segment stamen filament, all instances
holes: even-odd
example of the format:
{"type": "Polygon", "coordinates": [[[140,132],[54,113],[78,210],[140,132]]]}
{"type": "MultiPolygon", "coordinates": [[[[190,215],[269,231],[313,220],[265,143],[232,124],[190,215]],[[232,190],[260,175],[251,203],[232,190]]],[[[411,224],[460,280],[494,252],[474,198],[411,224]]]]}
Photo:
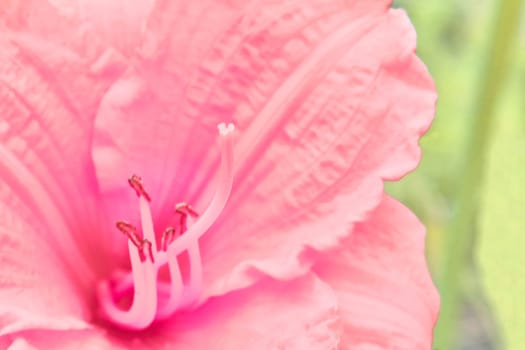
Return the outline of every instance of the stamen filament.
{"type": "Polygon", "coordinates": [[[169,298],[167,302],[159,306],[157,313],[157,319],[164,319],[170,317],[179,306],[183,295],[184,290],[184,286],[180,269],[178,262],[177,257],[172,255],[168,255],[168,264],[170,275],[170,281],[169,298]]]}
{"type": "Polygon", "coordinates": [[[98,291],[98,296],[101,303],[102,310],[106,317],[116,324],[124,328],[133,329],[143,329],[149,326],[153,321],[155,316],[157,303],[156,284],[156,273],[155,268],[152,262],[141,262],[137,248],[131,240],[128,240],[128,249],[132,267],[132,271],[134,286],[134,294],[131,307],[127,310],[122,310],[115,304],[109,284],[107,281],[100,283],[98,291]]]}
{"type": "Polygon", "coordinates": [[[162,251],[166,251],[169,244],[175,239],[176,233],[175,229],[172,227],[168,227],[164,232],[162,235],[161,240],[161,249],[162,251]]]}
{"type": "Polygon", "coordinates": [[[169,254],[167,258],[170,271],[170,276],[171,282],[169,298],[167,302],[160,305],[157,312],[157,319],[164,319],[170,316],[179,308],[188,306],[196,301],[200,296],[202,289],[202,265],[199,246],[198,242],[194,242],[188,249],[190,271],[189,284],[186,289],[184,288],[178,263],[177,257],[169,254]]]}
{"type": "Polygon", "coordinates": [[[152,243],[148,240],[146,239],[142,241],[142,244],[139,250],[140,258],[141,256],[141,261],[143,262],[149,258],[152,263],[156,262],[155,261],[154,254],[152,248],[152,243]]]}
{"type": "Polygon", "coordinates": [[[140,211],[142,230],[144,239],[150,242],[152,246],[152,251],[155,252],[157,251],[156,239],[154,231],[153,221],[148,199],[142,195],[139,198],[140,207],[140,211]]]}

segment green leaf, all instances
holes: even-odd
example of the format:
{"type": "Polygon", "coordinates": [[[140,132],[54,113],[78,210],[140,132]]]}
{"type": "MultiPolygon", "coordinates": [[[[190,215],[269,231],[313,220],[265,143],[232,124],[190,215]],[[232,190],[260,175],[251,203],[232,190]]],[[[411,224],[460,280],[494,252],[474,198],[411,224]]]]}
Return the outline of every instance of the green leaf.
{"type": "Polygon", "coordinates": [[[500,330],[506,349],[525,349],[525,270],[525,134],[518,118],[523,116],[516,109],[503,112],[504,121],[494,137],[494,142],[490,150],[488,168],[486,173],[485,190],[481,203],[481,209],[479,221],[480,233],[477,258],[481,269],[482,283],[500,330]],[[516,115],[515,119],[510,117],[516,115]]]}
{"type": "Polygon", "coordinates": [[[441,295],[442,305],[440,316],[435,332],[435,346],[442,349],[452,349],[457,344],[456,331],[460,313],[462,281],[466,273],[465,269],[476,240],[476,225],[479,221],[478,213],[480,196],[483,185],[488,156],[487,151],[493,137],[496,117],[495,113],[509,68],[515,35],[518,31],[522,5],[522,0],[501,0],[497,2],[497,9],[492,30],[478,92],[476,96],[471,122],[471,131],[467,134],[463,158],[463,165],[458,175],[459,180],[455,202],[455,210],[450,227],[445,238],[445,256],[443,260],[443,266],[438,283],[441,295]]]}

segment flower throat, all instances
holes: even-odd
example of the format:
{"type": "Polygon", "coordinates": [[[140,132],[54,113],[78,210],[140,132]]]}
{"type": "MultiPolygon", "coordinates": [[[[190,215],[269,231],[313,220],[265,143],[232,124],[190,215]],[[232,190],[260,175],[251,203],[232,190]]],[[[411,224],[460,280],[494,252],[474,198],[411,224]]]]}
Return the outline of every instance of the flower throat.
{"type": "Polygon", "coordinates": [[[179,203],[175,205],[175,213],[178,217],[177,224],[164,230],[158,246],[156,239],[150,205],[151,198],[145,189],[139,176],[134,175],[127,181],[139,198],[141,230],[126,222],[120,221],[116,223],[117,229],[128,237],[128,249],[132,272],[116,274],[110,281],[105,280],[98,283],[97,294],[103,317],[112,323],[122,328],[136,330],[144,329],[157,320],[165,319],[171,316],[178,310],[192,306],[199,298],[202,292],[202,264],[199,243],[199,239],[215,222],[226,204],[232,188],[233,178],[233,124],[220,123],[218,127],[221,153],[218,187],[208,208],[200,216],[188,203],[179,203]],[[178,260],[178,256],[183,252],[187,252],[189,264],[189,277],[187,283],[183,280],[178,260]],[[133,289],[131,306],[125,310],[119,306],[119,301],[133,289]],[[169,282],[158,280],[158,271],[166,265],[169,270],[169,282]],[[194,222],[188,225],[188,217],[194,218],[194,222]]]}

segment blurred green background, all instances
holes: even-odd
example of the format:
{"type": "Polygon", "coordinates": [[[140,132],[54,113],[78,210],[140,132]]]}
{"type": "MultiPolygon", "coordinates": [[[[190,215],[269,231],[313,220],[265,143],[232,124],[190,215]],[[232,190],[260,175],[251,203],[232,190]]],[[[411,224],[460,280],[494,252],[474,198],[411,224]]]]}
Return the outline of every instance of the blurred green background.
{"type": "Polygon", "coordinates": [[[439,96],[435,123],[422,141],[423,159],[419,169],[400,182],[387,185],[387,190],[414,210],[428,228],[427,255],[432,274],[442,297],[441,315],[435,332],[434,349],[451,350],[525,349],[525,49],[524,0],[398,0],[393,5],[407,11],[418,33],[418,53],[434,77],[439,96]]]}

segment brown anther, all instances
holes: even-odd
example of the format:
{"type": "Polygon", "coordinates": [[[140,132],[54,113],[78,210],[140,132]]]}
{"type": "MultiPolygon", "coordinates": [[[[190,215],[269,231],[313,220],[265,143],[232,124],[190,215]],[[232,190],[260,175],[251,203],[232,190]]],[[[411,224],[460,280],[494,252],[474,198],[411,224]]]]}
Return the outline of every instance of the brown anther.
{"type": "Polygon", "coordinates": [[[119,220],[116,224],[117,229],[127,236],[136,247],[139,248],[142,244],[142,239],[139,237],[137,229],[132,225],[126,222],[120,221],[119,220]]]}
{"type": "Polygon", "coordinates": [[[187,219],[188,215],[194,217],[198,217],[199,215],[190,205],[185,202],[180,202],[182,203],[177,203],[175,206],[175,212],[180,215],[179,226],[181,234],[185,232],[187,229],[187,219]]]}
{"type": "Polygon", "coordinates": [[[138,250],[139,250],[139,254],[141,261],[141,262],[145,262],[148,256],[152,263],[154,263],[155,262],[153,253],[152,244],[149,240],[145,239],[141,241],[141,245],[138,250]]]}
{"type": "Polygon", "coordinates": [[[134,189],[138,197],[143,196],[147,201],[151,201],[151,199],[149,195],[145,190],[142,183],[142,178],[136,175],[132,175],[128,180],[129,185],[134,189]]]}
{"type": "Polygon", "coordinates": [[[161,248],[163,251],[167,251],[167,248],[170,243],[176,238],[176,230],[172,227],[168,227],[164,232],[162,235],[161,240],[161,248]]]}
{"type": "Polygon", "coordinates": [[[184,214],[189,215],[193,217],[198,217],[199,215],[189,204],[185,202],[180,202],[182,203],[177,203],[175,206],[175,211],[180,214],[184,214]]]}

